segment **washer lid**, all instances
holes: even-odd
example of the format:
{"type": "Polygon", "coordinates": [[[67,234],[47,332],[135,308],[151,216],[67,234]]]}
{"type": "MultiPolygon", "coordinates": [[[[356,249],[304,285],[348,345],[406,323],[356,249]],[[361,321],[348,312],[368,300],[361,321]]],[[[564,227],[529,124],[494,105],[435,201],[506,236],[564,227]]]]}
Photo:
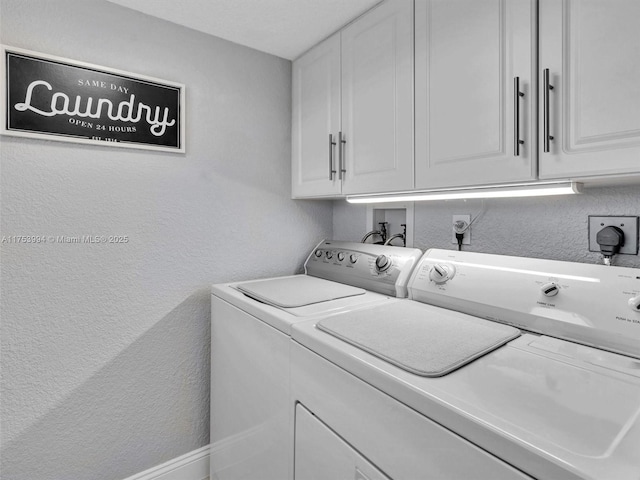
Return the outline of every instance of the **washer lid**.
{"type": "Polygon", "coordinates": [[[293,308],[354,296],[363,295],[366,290],[306,275],[299,275],[292,277],[286,277],[248,282],[237,285],[238,290],[250,297],[273,306],[284,308],[293,308]]]}
{"type": "Polygon", "coordinates": [[[405,301],[400,303],[379,306],[375,308],[351,312],[348,316],[331,317],[323,319],[316,324],[317,328],[401,368],[417,375],[429,377],[443,376],[460,367],[520,336],[520,331],[512,327],[444,309],[437,309],[414,301],[405,301]]]}

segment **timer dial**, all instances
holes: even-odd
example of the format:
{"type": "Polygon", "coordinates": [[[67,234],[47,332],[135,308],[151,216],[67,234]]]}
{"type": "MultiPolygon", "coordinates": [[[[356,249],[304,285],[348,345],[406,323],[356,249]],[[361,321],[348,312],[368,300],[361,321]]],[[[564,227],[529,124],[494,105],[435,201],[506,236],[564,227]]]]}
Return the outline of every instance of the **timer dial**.
{"type": "Polygon", "coordinates": [[[375,262],[376,270],[379,272],[383,272],[389,269],[389,268],[392,264],[391,259],[385,255],[380,255],[376,258],[375,262]]]}
{"type": "Polygon", "coordinates": [[[628,300],[628,305],[630,309],[636,312],[640,312],[640,295],[638,295],[628,300]]]}
{"type": "Polygon", "coordinates": [[[550,297],[556,296],[559,292],[560,288],[556,283],[552,282],[548,283],[547,283],[541,287],[541,291],[545,296],[550,297]]]}
{"type": "Polygon", "coordinates": [[[443,284],[452,278],[455,274],[455,268],[451,265],[439,264],[435,264],[431,269],[429,274],[429,278],[437,284],[443,284]]]}

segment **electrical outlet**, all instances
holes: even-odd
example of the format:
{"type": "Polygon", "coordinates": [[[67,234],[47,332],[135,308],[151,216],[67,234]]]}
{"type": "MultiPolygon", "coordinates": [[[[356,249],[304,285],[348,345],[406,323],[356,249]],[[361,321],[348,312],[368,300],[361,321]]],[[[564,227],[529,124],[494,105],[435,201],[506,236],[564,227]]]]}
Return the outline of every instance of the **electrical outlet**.
{"type": "Polygon", "coordinates": [[[600,252],[600,248],[596,240],[597,233],[603,228],[610,226],[614,226],[620,228],[624,233],[624,244],[620,249],[619,254],[625,254],[638,255],[638,245],[639,231],[638,222],[639,218],[636,216],[594,216],[590,215],[588,218],[588,227],[589,251],[596,252],[600,252]]]}
{"type": "Polygon", "coordinates": [[[471,221],[471,215],[453,215],[452,226],[452,243],[457,244],[458,242],[456,238],[456,227],[455,229],[456,222],[465,222],[465,225],[469,227],[464,231],[462,245],[470,245],[471,241],[470,240],[471,227],[469,226],[471,221]]]}

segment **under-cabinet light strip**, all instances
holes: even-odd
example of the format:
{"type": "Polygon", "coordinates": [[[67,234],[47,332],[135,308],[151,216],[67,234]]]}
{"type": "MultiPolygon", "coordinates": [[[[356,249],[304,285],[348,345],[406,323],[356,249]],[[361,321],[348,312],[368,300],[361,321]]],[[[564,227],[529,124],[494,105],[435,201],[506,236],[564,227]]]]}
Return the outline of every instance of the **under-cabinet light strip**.
{"type": "Polygon", "coordinates": [[[507,198],[575,194],[582,193],[582,183],[568,182],[544,182],[521,184],[515,184],[473,187],[449,190],[445,189],[418,191],[414,192],[402,192],[386,194],[358,195],[347,196],[346,200],[350,203],[376,203],[422,201],[486,198],[507,198]]]}

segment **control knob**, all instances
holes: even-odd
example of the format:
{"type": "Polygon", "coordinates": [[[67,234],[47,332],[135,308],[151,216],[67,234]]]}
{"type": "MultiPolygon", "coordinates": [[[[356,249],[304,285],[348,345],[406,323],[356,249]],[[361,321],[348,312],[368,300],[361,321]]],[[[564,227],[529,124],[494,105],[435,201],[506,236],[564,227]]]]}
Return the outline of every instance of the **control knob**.
{"type": "Polygon", "coordinates": [[[375,262],[376,270],[379,272],[383,272],[389,269],[389,268],[392,264],[391,259],[385,255],[380,255],[376,258],[375,262]]]}
{"type": "Polygon", "coordinates": [[[544,284],[541,288],[541,291],[545,296],[550,297],[556,296],[559,292],[560,288],[556,283],[552,282],[544,284]]]}
{"type": "Polygon", "coordinates": [[[356,263],[358,259],[357,255],[353,254],[352,253],[349,257],[349,261],[353,264],[355,264],[356,263]]]}
{"type": "Polygon", "coordinates": [[[629,306],[633,311],[640,312],[640,295],[638,295],[634,297],[630,299],[629,298],[628,304],[629,306]]]}
{"type": "Polygon", "coordinates": [[[431,269],[429,274],[429,278],[437,284],[441,284],[445,283],[452,278],[455,274],[455,270],[453,266],[440,264],[435,264],[431,269]]]}
{"type": "Polygon", "coordinates": [[[339,252],[337,255],[338,262],[339,260],[340,262],[344,260],[345,258],[345,254],[343,252],[339,252]]]}
{"type": "Polygon", "coordinates": [[[333,252],[327,250],[325,254],[325,255],[327,259],[331,259],[333,256],[333,252]]]}
{"type": "Polygon", "coordinates": [[[323,253],[320,249],[319,249],[315,251],[315,256],[318,258],[322,257],[323,253]]]}

